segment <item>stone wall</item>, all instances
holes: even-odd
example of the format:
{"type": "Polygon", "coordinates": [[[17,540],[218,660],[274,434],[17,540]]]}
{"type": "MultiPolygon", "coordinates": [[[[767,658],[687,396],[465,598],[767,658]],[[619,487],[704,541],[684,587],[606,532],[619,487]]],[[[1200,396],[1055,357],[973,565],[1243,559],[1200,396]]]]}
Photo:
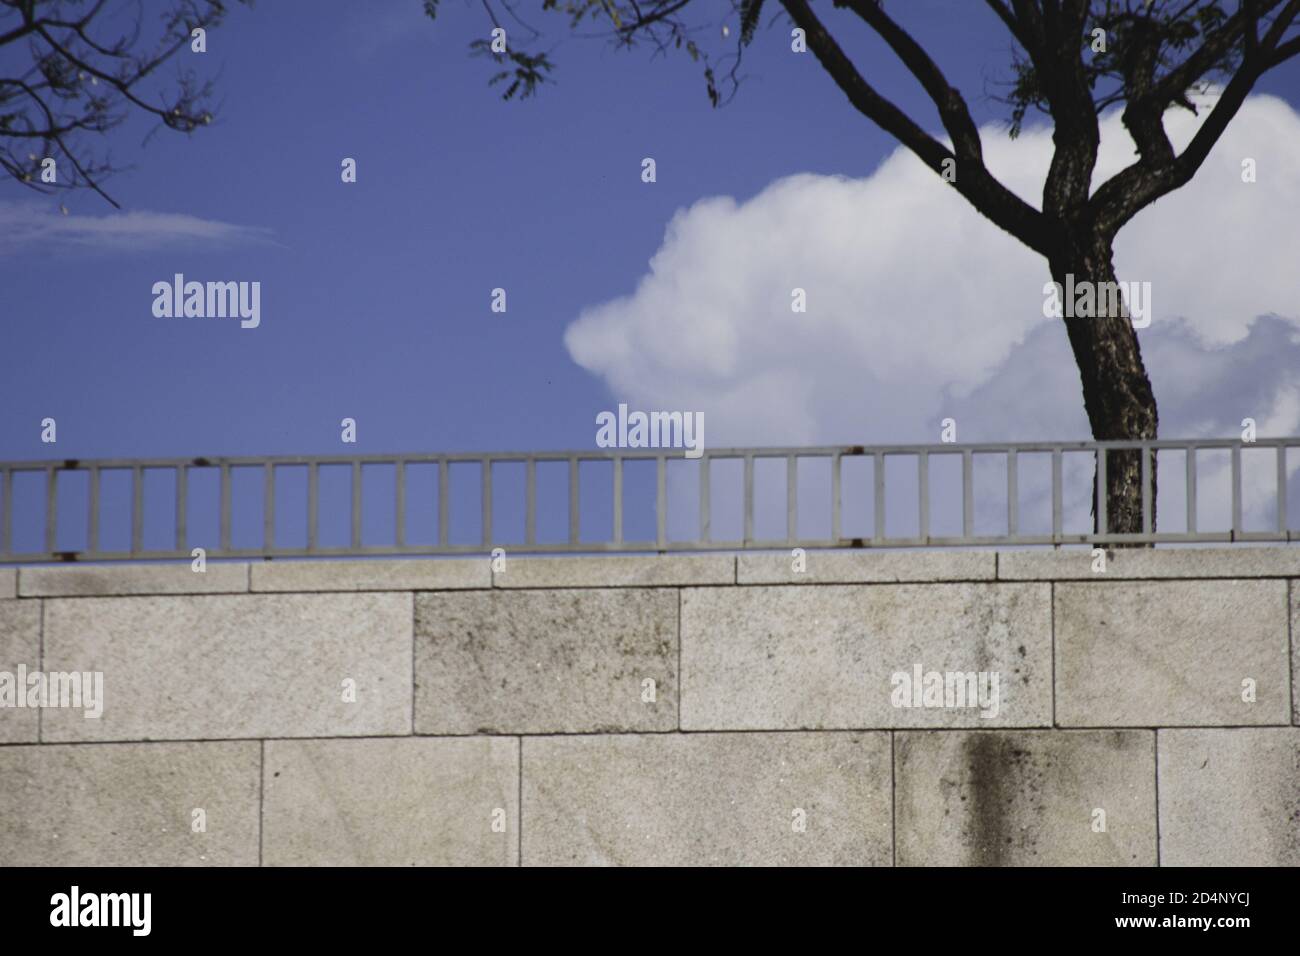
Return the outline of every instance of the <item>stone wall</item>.
{"type": "Polygon", "coordinates": [[[103,672],[103,716],[72,708],[0,707],[0,863],[217,865],[428,864],[1300,865],[1300,712],[1296,708],[1299,547],[1116,551],[1099,574],[1088,551],[810,552],[800,573],[788,554],[510,558],[499,573],[484,559],[225,564],[47,567],[0,570],[0,672],[103,672]],[[998,706],[899,706],[896,673],[997,674],[998,706]]]}

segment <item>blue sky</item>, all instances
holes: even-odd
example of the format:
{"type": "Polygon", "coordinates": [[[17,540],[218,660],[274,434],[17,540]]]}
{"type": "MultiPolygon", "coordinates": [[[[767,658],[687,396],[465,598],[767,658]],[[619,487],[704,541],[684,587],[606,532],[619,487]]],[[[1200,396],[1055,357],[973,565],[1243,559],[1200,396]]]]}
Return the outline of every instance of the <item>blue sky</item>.
{"type": "MultiPolygon", "coordinates": [[[[111,180],[111,191],[127,211],[181,213],[265,231],[269,240],[199,243],[144,250],[47,242],[4,250],[0,265],[9,315],[0,362],[0,458],[45,457],[38,421],[56,417],[61,457],[334,451],[343,415],[359,420],[359,448],[374,451],[586,447],[593,441],[595,412],[612,406],[608,388],[570,360],[561,333],[583,308],[631,290],[676,210],[708,195],[752,196],[776,178],[798,172],[865,174],[893,145],[853,113],[810,57],[794,57],[781,30],[768,30],[754,48],[741,94],[724,110],[709,107],[699,69],[684,56],[663,59],[566,36],[560,18],[549,18],[558,81],[531,101],[506,103],[486,82],[490,64],[468,57],[466,46],[488,26],[479,6],[450,2],[436,24],[425,19],[416,0],[362,3],[278,3],[235,8],[202,55],[186,54],[218,82],[219,121],[191,137],[161,132],[140,148],[147,124],[130,123],[111,138],[114,157],[135,167],[111,180]],[[152,318],[150,286],[178,271],[195,279],[260,279],[263,325],[252,331],[196,320],[169,322],[152,318]],[[338,167],[345,155],[358,159],[358,183],[341,184],[338,167]],[[507,289],[508,313],[489,312],[490,289],[507,289]],[[642,157],[657,159],[658,183],[640,182],[642,157]]],[[[953,4],[926,3],[922,19],[956,76],[978,93],[986,61],[996,63],[1006,42],[983,12],[953,30],[953,4]]],[[[73,215],[102,216],[112,212],[96,195],[82,192],[65,201],[73,215]]],[[[59,204],[8,184],[0,201],[34,202],[51,217],[59,204]]],[[[882,52],[862,35],[869,57],[882,52]]],[[[901,102],[921,108],[912,90],[901,102]]]]}
{"type": "MultiPolygon", "coordinates": [[[[791,54],[787,26],[762,31],[747,56],[743,88],[725,109],[711,109],[697,65],[566,35],[562,18],[537,15],[559,70],[535,100],[505,103],[487,81],[491,65],[466,51],[489,27],[479,4],[448,0],[436,24],[423,17],[418,0],[285,2],[236,7],[191,64],[217,81],[218,122],[189,137],[162,131],[141,147],[150,125],[132,121],[111,136],[113,157],[132,166],[107,184],[135,225],[70,239],[69,224],[117,215],[91,192],[46,199],[6,181],[0,188],[4,348],[0,352],[0,459],[339,453],[340,418],[357,419],[359,452],[593,448],[596,414],[625,399],[644,407],[708,410],[710,443],[934,441],[944,414],[962,422],[959,440],[1087,437],[1076,376],[1060,326],[1036,315],[1046,268],[972,213],[929,201],[932,176],[853,110],[810,55],[791,54]],[[837,310],[812,308],[807,329],[672,307],[672,293],[702,281],[749,283],[745,258],[710,260],[714,251],[758,243],[753,262],[790,236],[820,238],[835,252],[819,264],[846,281],[837,310]],[[262,325],[153,317],[151,285],[180,271],[190,280],[260,280],[262,325]],[[820,217],[792,223],[799,209],[859,201],[865,203],[845,242],[828,242],[820,217]],[[973,308],[968,337],[933,321],[954,309],[925,297],[942,287],[973,308]],[[152,242],[164,214],[195,216],[204,240],[152,242]],[[993,289],[983,253],[1016,263],[1016,281],[993,289]],[[44,417],[58,420],[58,454],[39,441],[44,417]],[[489,311],[492,288],[507,289],[508,313],[489,311]],[[358,183],[340,182],[342,158],[357,159],[358,183]],[[640,182],[644,156],[656,158],[657,183],[640,182]],[[631,358],[610,341],[649,343],[631,358]]],[[[1244,414],[1296,433],[1289,403],[1299,356],[1292,281],[1265,270],[1256,241],[1293,263],[1298,245],[1283,199],[1294,195],[1299,163],[1279,161],[1263,173],[1256,206],[1222,203],[1260,218],[1281,207],[1266,236],[1231,236],[1251,300],[1203,320],[1177,309],[1142,333],[1167,435],[1232,434],[1244,414]]],[[[965,93],[981,125],[1004,120],[1007,109],[987,96],[1007,74],[1009,38],[982,3],[914,0],[903,17],[965,93]]],[[[1163,302],[1205,301],[1179,241],[1193,195],[1118,248],[1121,277],[1164,276],[1163,302]]],[[[938,125],[918,88],[850,14],[825,12],[874,83],[931,129],[938,125]]],[[[1247,151],[1289,148],[1300,77],[1294,62],[1264,79],[1258,123],[1242,125],[1247,151]]],[[[987,132],[1000,155],[1031,155],[1034,141],[987,132]]],[[[1226,227],[1203,216],[1213,237],[1226,227]]],[[[1189,233],[1188,248],[1213,245],[1189,233]]]]}

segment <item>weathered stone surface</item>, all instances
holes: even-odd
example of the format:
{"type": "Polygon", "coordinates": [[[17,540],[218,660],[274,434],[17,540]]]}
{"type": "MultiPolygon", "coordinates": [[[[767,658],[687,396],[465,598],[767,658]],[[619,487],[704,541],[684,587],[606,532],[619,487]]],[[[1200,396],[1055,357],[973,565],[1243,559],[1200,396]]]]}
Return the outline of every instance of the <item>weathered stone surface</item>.
{"type": "Polygon", "coordinates": [[[41,607],[39,601],[0,601],[0,673],[0,681],[8,684],[13,697],[9,702],[0,697],[0,743],[35,742],[38,738],[38,725],[39,713],[37,709],[16,706],[20,700],[25,704],[27,687],[25,681],[20,683],[20,666],[25,666],[27,673],[40,670],[40,648],[41,607]]]}
{"type": "Polygon", "coordinates": [[[0,568],[0,599],[9,599],[15,597],[17,593],[17,573],[16,569],[10,568],[0,568]]]}
{"type": "Polygon", "coordinates": [[[251,566],[251,590],[255,592],[280,592],[443,590],[491,587],[492,579],[489,559],[485,556],[477,559],[403,560],[294,560],[265,562],[251,566]]]}
{"type": "Polygon", "coordinates": [[[1289,582],[1291,601],[1291,677],[1292,724],[1300,725],[1300,587],[1294,582],[1289,582]]]}
{"type": "Polygon", "coordinates": [[[421,734],[582,732],[675,729],[677,725],[677,594],[673,590],[620,588],[602,591],[571,590],[426,594],[416,596],[416,665],[415,728],[421,734]]]}
{"type": "Polygon", "coordinates": [[[249,566],[242,563],[208,562],[204,572],[195,572],[189,562],[176,564],[141,564],[22,568],[19,577],[19,593],[23,596],[88,596],[241,593],[248,592],[249,566]]]}
{"type": "Polygon", "coordinates": [[[1192,578],[1256,578],[1300,576],[1300,547],[1253,547],[1240,545],[1230,548],[1132,548],[1108,549],[1105,573],[1093,572],[1092,549],[1086,547],[1055,550],[1025,550],[998,552],[998,578],[1002,580],[1094,580],[1192,578]]]}
{"type": "Polygon", "coordinates": [[[518,784],[518,739],[495,738],[268,741],[266,747],[265,801],[263,846],[265,865],[358,866],[435,866],[516,865],[519,841],[518,784]]]}
{"type": "Polygon", "coordinates": [[[561,557],[507,557],[504,571],[493,573],[493,585],[499,588],[657,587],[691,585],[732,584],[736,581],[735,556],[722,554],[705,555],[561,557]]]}
{"type": "Polygon", "coordinates": [[[532,865],[890,865],[890,758],[887,733],[776,734],[619,735],[525,738],[523,744],[523,863],[532,865]]]}
{"type": "Polygon", "coordinates": [[[1155,726],[1286,724],[1290,710],[1288,668],[1286,586],[1284,581],[1205,580],[1195,581],[1063,583],[1055,586],[1056,670],[1056,718],[1061,726],[1155,726]],[[1254,681],[1255,703],[1243,702],[1243,681],[1254,681]]]}
{"type": "Polygon", "coordinates": [[[256,742],[195,742],[183,743],[115,744],[0,747],[0,866],[120,866],[257,865],[258,853],[260,744],[256,742]],[[194,832],[200,821],[207,832],[194,832]]]}
{"type": "Polygon", "coordinates": [[[1055,865],[1151,866],[1156,864],[1154,733],[1149,731],[932,731],[895,734],[896,857],[898,865],[1055,865]],[[1104,833],[1095,829],[1103,820],[1098,811],[1104,812],[1104,833]]]}
{"type": "Polygon", "coordinates": [[[1300,866],[1300,727],[1162,730],[1158,731],[1161,863],[1170,866],[1300,866]]]}
{"type": "Polygon", "coordinates": [[[45,601],[45,669],[104,672],[104,713],[100,719],[86,719],[78,710],[48,710],[42,718],[45,740],[193,739],[396,734],[411,732],[411,594],[322,594],[58,599],[45,601]]]}
{"type": "Polygon", "coordinates": [[[1051,629],[1048,584],[933,584],[711,589],[687,589],[682,592],[682,727],[689,730],[878,728],[942,726],[1049,726],[1051,722],[1051,629]],[[996,716],[982,717],[980,707],[894,707],[894,673],[913,675],[918,664],[927,672],[985,672],[990,692],[997,673],[998,703],[996,716]]]}
{"type": "Polygon", "coordinates": [[[741,553],[738,557],[737,577],[740,584],[900,583],[905,582],[988,580],[994,579],[994,553],[990,551],[825,551],[811,550],[804,555],[805,571],[794,571],[795,562],[789,551],[774,553],[741,553]]]}

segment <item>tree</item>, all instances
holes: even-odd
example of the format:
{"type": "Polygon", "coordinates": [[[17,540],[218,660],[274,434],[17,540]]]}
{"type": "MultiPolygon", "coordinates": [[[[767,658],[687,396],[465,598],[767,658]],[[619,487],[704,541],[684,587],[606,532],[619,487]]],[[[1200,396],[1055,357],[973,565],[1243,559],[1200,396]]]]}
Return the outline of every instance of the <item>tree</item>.
{"type": "Polygon", "coordinates": [[[227,10],[223,0],[175,0],[156,13],[158,28],[146,31],[143,4],[112,6],[105,0],[0,0],[0,50],[14,55],[0,74],[0,168],[16,181],[38,192],[89,188],[118,208],[101,183],[116,170],[110,161],[95,154],[96,139],[122,123],[133,112],[155,116],[163,128],[189,133],[210,123],[213,115],[205,105],[211,91],[209,83],[200,84],[192,70],[181,70],[171,91],[148,93],[143,88],[176,53],[196,43],[195,31],[217,27],[227,10]]]}
{"type": "MultiPolygon", "coordinates": [[[[704,65],[705,90],[715,107],[736,93],[741,57],[753,40],[765,6],[800,31],[807,46],[859,114],[883,129],[945,179],[982,215],[1044,257],[1054,282],[1089,283],[1094,290],[1117,288],[1112,249],[1117,234],[1138,212],[1191,180],[1262,74],[1300,52],[1299,0],[984,0],[1012,37],[1009,134],[1016,136],[1028,110],[1042,111],[1052,122],[1054,150],[1039,209],[1019,198],[993,176],[983,163],[981,136],[964,99],[929,53],[886,10],[883,0],[835,0],[835,9],[862,22],[879,36],[927,94],[952,145],[939,141],[870,83],[808,0],[730,0],[720,33],[729,36],[729,23],[739,23],[728,54],[715,62],[695,41],[710,24],[687,19],[694,11],[718,9],[707,0],[544,0],[542,9],[566,15],[573,31],[591,23],[624,48],[647,42],[656,52],[679,49],[704,65]],[[1100,113],[1117,107],[1138,151],[1133,163],[1091,191],[1098,154],[1100,113]],[[1197,111],[1192,96],[1221,86],[1217,100],[1185,150],[1176,152],[1164,128],[1164,114],[1173,107],[1197,111]]],[[[1084,405],[1095,440],[1155,439],[1158,429],[1158,406],[1143,364],[1139,342],[1123,301],[1098,296],[1099,318],[1063,317],[1081,380],[1084,405]]],[[[1106,457],[1107,526],[1098,532],[1142,532],[1141,452],[1113,451],[1106,457]]],[[[505,96],[525,98],[548,80],[554,64],[515,46],[492,55],[504,68],[492,82],[510,80],[505,96]]],[[[500,26],[497,10],[524,30],[525,45],[541,35],[518,17],[515,0],[482,0],[494,26],[500,26]]],[[[425,0],[426,13],[436,17],[440,0],[425,0]]],[[[1155,459],[1149,461],[1154,503],[1155,459]]]]}

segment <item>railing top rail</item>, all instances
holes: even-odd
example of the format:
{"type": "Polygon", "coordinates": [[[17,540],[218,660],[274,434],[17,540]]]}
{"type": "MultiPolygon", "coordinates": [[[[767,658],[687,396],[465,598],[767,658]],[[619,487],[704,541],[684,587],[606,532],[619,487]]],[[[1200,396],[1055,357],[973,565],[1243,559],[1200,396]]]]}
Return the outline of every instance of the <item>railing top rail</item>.
{"type": "MultiPolygon", "coordinates": [[[[29,471],[135,468],[218,467],[251,467],[269,464],[279,465],[386,464],[401,463],[548,461],[682,458],[686,450],[680,447],[636,448],[517,451],[407,452],[303,455],[142,457],[138,458],[68,458],[0,461],[0,470],[29,471]]],[[[1249,443],[1230,438],[1127,440],[1094,440],[863,445],[853,444],[704,448],[696,458],[721,459],[853,456],[979,453],[983,454],[1077,452],[1142,449],[1165,450],[1300,447],[1300,437],[1259,438],[1249,443]]]]}

